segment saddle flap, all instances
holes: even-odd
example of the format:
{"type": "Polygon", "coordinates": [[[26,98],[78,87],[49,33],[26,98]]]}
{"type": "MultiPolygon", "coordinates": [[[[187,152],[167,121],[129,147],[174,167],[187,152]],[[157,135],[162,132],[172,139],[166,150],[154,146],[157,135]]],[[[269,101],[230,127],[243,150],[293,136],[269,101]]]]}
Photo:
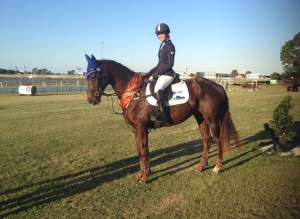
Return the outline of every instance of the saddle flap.
{"type": "MultiPolygon", "coordinates": [[[[177,86],[179,86],[182,82],[183,81],[179,78],[179,74],[175,73],[175,76],[172,82],[167,86],[163,92],[164,94],[165,100],[168,101],[172,99],[173,98],[173,94],[172,87],[177,86]]],[[[157,80],[152,79],[150,82],[150,92],[152,96],[156,99],[157,99],[157,96],[155,92],[154,91],[155,86],[157,82],[157,80]]]]}
{"type": "MultiPolygon", "coordinates": [[[[167,106],[172,106],[181,104],[186,103],[189,99],[189,93],[187,85],[185,82],[185,81],[180,80],[180,82],[175,84],[174,83],[172,84],[166,89],[165,90],[164,96],[167,97],[168,100],[165,101],[167,106]]],[[[146,88],[146,97],[147,101],[150,105],[157,106],[157,99],[154,97],[156,96],[154,93],[154,84],[150,85],[152,84],[149,82],[146,88]],[[150,88],[152,85],[152,94],[150,88]]]]}

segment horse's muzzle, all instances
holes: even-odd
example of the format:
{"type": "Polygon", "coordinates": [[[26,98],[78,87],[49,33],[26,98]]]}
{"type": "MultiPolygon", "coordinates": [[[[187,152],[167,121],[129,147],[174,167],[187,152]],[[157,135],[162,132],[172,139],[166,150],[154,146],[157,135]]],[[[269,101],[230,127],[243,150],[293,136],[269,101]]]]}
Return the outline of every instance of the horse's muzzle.
{"type": "Polygon", "coordinates": [[[95,97],[92,99],[88,99],[88,102],[89,104],[98,105],[101,101],[99,98],[95,97]]]}

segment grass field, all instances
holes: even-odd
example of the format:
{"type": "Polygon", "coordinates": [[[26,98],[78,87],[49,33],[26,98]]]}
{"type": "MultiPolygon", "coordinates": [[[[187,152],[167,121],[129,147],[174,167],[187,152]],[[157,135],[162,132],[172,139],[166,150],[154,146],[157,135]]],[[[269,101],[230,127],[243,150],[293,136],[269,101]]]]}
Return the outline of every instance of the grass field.
{"type": "MultiPolygon", "coordinates": [[[[265,86],[254,92],[228,92],[233,120],[245,144],[241,150],[235,149],[224,157],[224,165],[219,176],[210,175],[216,161],[217,147],[213,144],[211,149],[208,168],[201,174],[196,174],[195,169],[199,162],[203,148],[202,142],[196,121],[192,118],[177,126],[155,130],[149,134],[149,143],[152,172],[147,185],[138,185],[134,177],[139,168],[139,163],[134,136],[121,116],[111,114],[104,96],[101,106],[92,106],[86,103],[86,95],[82,93],[66,94],[39,94],[35,96],[0,95],[0,218],[111,218],[283,218],[300,218],[300,158],[292,156],[282,157],[277,154],[268,155],[256,150],[258,146],[271,139],[264,131],[263,124],[270,121],[274,109],[287,94],[283,86],[265,86]]],[[[294,100],[295,106],[292,113],[296,121],[300,121],[300,93],[290,93],[294,100]]]]}

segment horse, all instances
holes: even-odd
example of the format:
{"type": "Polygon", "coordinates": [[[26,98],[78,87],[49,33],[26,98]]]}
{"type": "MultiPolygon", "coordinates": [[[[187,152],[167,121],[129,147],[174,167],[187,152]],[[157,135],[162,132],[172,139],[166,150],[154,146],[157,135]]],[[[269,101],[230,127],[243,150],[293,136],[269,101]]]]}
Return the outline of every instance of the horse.
{"type": "MultiPolygon", "coordinates": [[[[162,127],[166,127],[176,125],[183,122],[193,115],[196,120],[203,140],[204,148],[200,163],[196,170],[200,174],[208,164],[208,156],[212,137],[209,131],[211,131],[218,149],[216,165],[211,174],[218,175],[223,163],[223,153],[231,148],[231,143],[230,141],[232,136],[237,147],[242,146],[242,142],[231,118],[227,94],[222,86],[208,79],[200,77],[185,80],[189,93],[189,100],[183,104],[168,107],[169,111],[170,119],[163,122],[162,127]]],[[[148,144],[148,137],[149,129],[154,128],[155,122],[151,118],[157,111],[157,106],[150,105],[145,98],[146,85],[149,81],[149,76],[143,75],[141,84],[135,89],[134,96],[136,98],[131,98],[123,107],[123,116],[127,124],[131,125],[135,136],[140,163],[140,169],[136,176],[139,183],[146,183],[151,172],[150,168],[148,144]]],[[[111,85],[120,102],[125,94],[131,91],[127,89],[137,74],[128,68],[115,61],[109,60],[95,60],[98,70],[92,73],[86,77],[87,83],[87,99],[88,103],[95,105],[99,104],[105,89],[108,85],[111,85]]]]}

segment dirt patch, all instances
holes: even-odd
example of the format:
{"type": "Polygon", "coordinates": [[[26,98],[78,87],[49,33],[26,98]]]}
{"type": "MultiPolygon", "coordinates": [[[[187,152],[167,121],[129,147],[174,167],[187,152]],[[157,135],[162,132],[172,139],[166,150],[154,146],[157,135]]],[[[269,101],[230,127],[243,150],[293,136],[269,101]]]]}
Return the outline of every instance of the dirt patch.
{"type": "Polygon", "coordinates": [[[269,154],[273,154],[275,151],[279,153],[280,156],[291,156],[289,155],[299,156],[300,154],[300,144],[299,142],[297,143],[277,144],[272,141],[271,141],[261,144],[258,149],[265,153],[269,154]]]}
{"type": "MultiPolygon", "coordinates": [[[[293,129],[296,133],[296,135],[293,140],[295,141],[292,143],[287,143],[283,144],[274,139],[268,139],[260,144],[258,147],[258,149],[265,153],[270,154],[275,153],[273,152],[278,152],[280,156],[287,156],[291,155],[298,156],[300,155],[300,121],[296,121],[294,124],[293,129]]],[[[268,134],[274,135],[274,130],[269,127],[269,124],[266,123],[264,126],[266,132],[270,133],[268,134]]]]}
{"type": "Polygon", "coordinates": [[[282,152],[281,151],[280,156],[288,156],[294,154],[292,155],[299,156],[300,154],[300,145],[299,145],[295,147],[294,148],[287,152],[282,152]]]}

